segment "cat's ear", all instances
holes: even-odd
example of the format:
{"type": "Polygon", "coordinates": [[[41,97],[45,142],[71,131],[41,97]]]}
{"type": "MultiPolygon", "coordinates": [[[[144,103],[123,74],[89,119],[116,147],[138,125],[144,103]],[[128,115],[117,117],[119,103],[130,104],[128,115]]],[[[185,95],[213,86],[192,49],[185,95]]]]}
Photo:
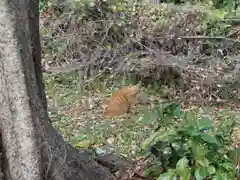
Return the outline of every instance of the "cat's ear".
{"type": "Polygon", "coordinates": [[[139,90],[141,86],[141,82],[137,83],[137,84],[132,86],[133,88],[134,89],[139,90]]]}
{"type": "Polygon", "coordinates": [[[133,92],[134,96],[136,93],[137,95],[140,89],[141,82],[135,85],[130,86],[130,90],[132,94],[133,92]]]}

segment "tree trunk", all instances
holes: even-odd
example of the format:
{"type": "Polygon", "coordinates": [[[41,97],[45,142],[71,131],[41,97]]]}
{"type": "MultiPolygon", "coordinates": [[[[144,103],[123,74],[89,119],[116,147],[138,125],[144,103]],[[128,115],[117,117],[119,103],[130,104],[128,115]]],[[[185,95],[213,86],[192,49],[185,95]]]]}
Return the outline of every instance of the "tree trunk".
{"type": "Polygon", "coordinates": [[[38,0],[4,0],[0,2],[0,98],[0,153],[2,147],[4,154],[0,161],[1,164],[0,171],[2,170],[5,179],[12,180],[41,180],[45,179],[58,180],[111,180],[115,179],[107,169],[95,162],[85,150],[79,151],[64,141],[62,137],[51,125],[47,112],[47,103],[42,79],[39,32],[39,20],[38,0]]]}

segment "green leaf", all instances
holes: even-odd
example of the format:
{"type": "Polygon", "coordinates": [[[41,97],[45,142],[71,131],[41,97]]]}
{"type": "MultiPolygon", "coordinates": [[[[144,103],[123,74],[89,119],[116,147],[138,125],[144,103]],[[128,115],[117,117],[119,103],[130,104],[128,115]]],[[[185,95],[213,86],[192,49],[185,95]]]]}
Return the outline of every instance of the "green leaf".
{"type": "Polygon", "coordinates": [[[202,141],[203,139],[204,141],[209,143],[218,144],[218,142],[214,134],[206,133],[202,133],[204,134],[201,134],[202,141]]]}
{"type": "Polygon", "coordinates": [[[185,169],[188,167],[188,159],[185,157],[182,158],[177,162],[176,167],[178,169],[182,169],[180,170],[185,169]]]}
{"type": "Polygon", "coordinates": [[[220,166],[226,170],[228,171],[232,171],[235,170],[235,165],[232,163],[224,162],[223,164],[222,162],[220,166]]]}
{"type": "Polygon", "coordinates": [[[176,169],[177,175],[181,176],[182,180],[189,180],[191,176],[191,169],[188,168],[188,159],[185,157],[182,158],[178,161],[176,165],[176,169]]]}
{"type": "Polygon", "coordinates": [[[212,178],[215,180],[228,180],[227,174],[220,171],[217,171],[215,176],[212,178]]]}
{"type": "Polygon", "coordinates": [[[201,118],[198,122],[198,126],[199,130],[212,128],[213,126],[212,125],[212,121],[209,119],[205,117],[203,118],[201,118]]]}
{"type": "Polygon", "coordinates": [[[175,108],[174,112],[173,113],[174,115],[178,117],[182,117],[184,115],[184,111],[181,110],[181,106],[179,103],[175,108]]]}
{"type": "Polygon", "coordinates": [[[196,141],[192,141],[191,144],[192,150],[194,155],[196,159],[200,159],[204,158],[208,151],[205,146],[204,146],[195,140],[196,141]]]}
{"type": "Polygon", "coordinates": [[[159,131],[154,133],[149,137],[150,138],[145,139],[142,145],[142,148],[145,149],[149,148],[149,146],[153,143],[156,138],[156,137],[160,136],[165,132],[159,131]]]}
{"type": "Polygon", "coordinates": [[[189,127],[187,132],[188,132],[189,135],[193,137],[197,136],[201,134],[199,130],[198,129],[193,127],[189,127]]]}
{"type": "Polygon", "coordinates": [[[89,140],[89,137],[87,135],[83,134],[81,135],[80,135],[73,137],[72,143],[73,142],[75,144],[79,143],[80,141],[84,141],[89,140]]]}
{"type": "Polygon", "coordinates": [[[199,172],[200,172],[201,177],[206,178],[208,176],[208,172],[206,167],[201,167],[199,172]]]}
{"type": "Polygon", "coordinates": [[[142,145],[143,150],[144,149],[147,149],[155,142],[164,140],[165,141],[169,139],[172,140],[169,138],[177,136],[176,135],[176,130],[174,129],[168,129],[167,133],[166,130],[162,129],[163,130],[160,130],[152,134],[149,138],[145,139],[145,140],[142,145]]]}
{"type": "Polygon", "coordinates": [[[164,114],[172,115],[176,115],[174,116],[178,115],[174,113],[180,113],[181,115],[181,104],[177,102],[171,102],[173,103],[169,103],[169,104],[165,106],[164,110],[164,114]]]}
{"type": "Polygon", "coordinates": [[[151,112],[147,111],[146,113],[145,111],[141,120],[144,124],[148,124],[152,122],[158,118],[156,112],[151,112]]]}
{"type": "Polygon", "coordinates": [[[207,170],[210,176],[211,175],[212,175],[216,173],[216,170],[214,166],[209,166],[208,165],[207,170]]]}
{"type": "Polygon", "coordinates": [[[75,147],[80,148],[89,148],[89,146],[93,144],[92,143],[90,140],[85,140],[83,141],[78,142],[80,143],[75,144],[75,147]]]}
{"type": "Polygon", "coordinates": [[[145,176],[148,177],[153,177],[154,176],[155,177],[159,175],[161,170],[161,166],[151,166],[147,168],[146,168],[145,172],[145,176]]]}
{"type": "Polygon", "coordinates": [[[202,176],[201,178],[200,171],[201,170],[197,169],[196,170],[194,174],[194,178],[195,176],[196,180],[202,180],[203,178],[202,176]]]}
{"type": "Polygon", "coordinates": [[[204,156],[204,158],[196,160],[196,162],[200,165],[204,167],[207,167],[209,164],[208,158],[207,160],[204,156]]]}
{"type": "Polygon", "coordinates": [[[172,170],[169,171],[164,173],[160,175],[157,179],[158,180],[177,180],[177,175],[176,177],[175,171],[170,171],[172,170]]]}
{"type": "Polygon", "coordinates": [[[181,177],[182,180],[189,180],[191,177],[191,169],[187,168],[181,170],[177,170],[177,174],[181,177]]]}
{"type": "Polygon", "coordinates": [[[201,167],[197,169],[196,170],[194,175],[197,180],[201,180],[207,177],[208,176],[208,172],[206,167],[201,167]]]}

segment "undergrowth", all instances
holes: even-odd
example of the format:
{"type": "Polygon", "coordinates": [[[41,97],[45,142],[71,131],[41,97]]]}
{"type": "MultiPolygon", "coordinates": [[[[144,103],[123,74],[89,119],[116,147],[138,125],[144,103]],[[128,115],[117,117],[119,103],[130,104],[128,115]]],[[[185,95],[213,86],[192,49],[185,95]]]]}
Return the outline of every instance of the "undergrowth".
{"type": "Polygon", "coordinates": [[[160,105],[157,110],[158,111],[159,125],[162,128],[158,128],[149,138],[147,138],[143,144],[143,149],[149,149],[150,152],[156,156],[156,158],[159,162],[157,172],[151,172],[155,174],[157,173],[161,175],[157,179],[182,179],[186,180],[193,179],[234,179],[236,176],[236,165],[239,160],[238,158],[240,150],[239,148],[232,147],[232,134],[235,123],[235,117],[229,114],[224,114],[223,118],[221,112],[217,115],[220,117],[217,122],[214,123],[213,119],[205,114],[197,114],[190,111],[182,111],[178,102],[165,105],[160,105]],[[178,120],[181,119],[180,123],[169,124],[169,119],[171,123],[178,120]]]}
{"type": "Polygon", "coordinates": [[[234,101],[233,107],[239,105],[239,52],[240,48],[238,19],[239,10],[236,5],[233,9],[234,1],[224,1],[220,7],[218,1],[199,1],[180,3],[166,2],[158,4],[147,4],[142,2],[132,3],[126,0],[116,1],[69,1],[41,0],[40,4],[41,14],[41,32],[44,75],[49,105],[49,114],[55,127],[61,132],[66,140],[70,142],[77,148],[86,148],[93,151],[97,154],[105,154],[111,152],[132,158],[148,155],[151,163],[146,171],[146,176],[161,179],[234,179],[236,175],[235,167],[238,160],[238,149],[234,147],[240,136],[238,132],[239,111],[229,112],[234,101]],[[135,84],[140,81],[143,85],[142,90],[142,98],[133,109],[133,114],[114,118],[106,118],[102,116],[104,105],[113,92],[124,85],[135,84]],[[219,104],[217,110],[211,105],[219,104]],[[221,109],[222,105],[226,110],[221,109]]]}

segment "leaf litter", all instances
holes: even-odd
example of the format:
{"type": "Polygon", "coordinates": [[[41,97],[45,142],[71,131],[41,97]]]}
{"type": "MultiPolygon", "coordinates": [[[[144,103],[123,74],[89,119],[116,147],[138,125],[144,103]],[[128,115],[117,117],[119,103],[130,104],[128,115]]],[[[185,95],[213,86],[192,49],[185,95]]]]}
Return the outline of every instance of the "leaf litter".
{"type": "MultiPolygon", "coordinates": [[[[158,104],[164,101],[160,96],[146,93],[142,93],[142,97],[139,102],[131,109],[131,113],[117,117],[112,118],[108,118],[101,116],[105,107],[106,101],[109,97],[108,94],[92,92],[87,96],[83,96],[70,105],[59,107],[58,114],[61,117],[69,117],[67,118],[60,118],[60,121],[53,123],[61,132],[68,141],[74,142],[75,139],[81,135],[86,135],[85,140],[75,140],[78,143],[74,143],[77,148],[94,148],[97,154],[119,154],[124,157],[135,160],[132,164],[132,166],[127,168],[119,168],[114,173],[118,179],[122,180],[133,179],[131,180],[149,179],[145,176],[147,160],[145,159],[136,158],[139,149],[142,141],[145,139],[154,128],[154,126],[151,121],[142,123],[144,116],[144,112],[152,112],[158,104]]],[[[235,141],[238,142],[240,138],[240,133],[234,133],[237,137],[235,141]]],[[[193,109],[192,105],[188,106],[185,106],[185,110],[193,109]]],[[[200,107],[195,106],[195,110],[200,107]]]]}

